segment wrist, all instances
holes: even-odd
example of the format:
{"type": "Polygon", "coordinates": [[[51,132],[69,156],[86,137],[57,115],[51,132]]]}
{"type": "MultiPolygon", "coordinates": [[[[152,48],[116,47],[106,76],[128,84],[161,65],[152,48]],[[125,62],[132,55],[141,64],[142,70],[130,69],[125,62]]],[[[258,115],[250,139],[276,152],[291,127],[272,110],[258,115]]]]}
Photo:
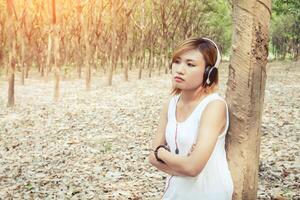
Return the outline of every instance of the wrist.
{"type": "Polygon", "coordinates": [[[159,148],[157,154],[160,159],[163,160],[165,151],[167,150],[163,148],[159,148]]]}
{"type": "Polygon", "coordinates": [[[160,151],[160,156],[163,152],[162,153],[162,149],[168,150],[166,151],[170,151],[170,150],[167,146],[163,145],[159,145],[154,152],[154,154],[157,160],[158,161],[165,164],[165,163],[158,154],[159,154],[160,151]]]}

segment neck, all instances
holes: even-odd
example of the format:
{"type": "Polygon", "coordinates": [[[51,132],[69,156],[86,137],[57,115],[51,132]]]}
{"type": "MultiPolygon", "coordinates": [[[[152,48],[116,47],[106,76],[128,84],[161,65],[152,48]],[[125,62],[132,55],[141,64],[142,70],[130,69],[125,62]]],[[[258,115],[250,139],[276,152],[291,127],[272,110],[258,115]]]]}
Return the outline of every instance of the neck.
{"type": "Polygon", "coordinates": [[[193,103],[191,102],[197,101],[207,95],[204,91],[204,90],[201,85],[200,87],[194,90],[182,90],[181,93],[181,97],[180,97],[182,101],[183,102],[188,104],[189,103],[193,103]]]}

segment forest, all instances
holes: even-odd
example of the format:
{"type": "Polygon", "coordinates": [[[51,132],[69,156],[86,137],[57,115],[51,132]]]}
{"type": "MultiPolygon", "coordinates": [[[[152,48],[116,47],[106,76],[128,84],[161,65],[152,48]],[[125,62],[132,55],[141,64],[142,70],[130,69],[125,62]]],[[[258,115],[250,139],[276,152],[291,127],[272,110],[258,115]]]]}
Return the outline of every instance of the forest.
{"type": "MultiPolygon", "coordinates": [[[[92,75],[100,71],[107,74],[107,84],[111,85],[114,72],[123,71],[124,79],[128,81],[128,71],[133,68],[138,69],[138,78],[151,77],[154,70],[158,73],[167,73],[172,48],[180,41],[186,38],[201,35],[208,35],[218,43],[224,57],[228,60],[232,36],[231,1],[223,0],[211,1],[207,0],[197,1],[175,1],[169,0],[163,1],[149,0],[137,1],[139,0],[126,1],[118,0],[114,1],[94,0],[87,1],[77,0],[66,0],[61,2],[38,0],[0,0],[0,13],[0,75],[12,78],[12,73],[20,76],[21,81],[23,85],[30,71],[36,71],[47,80],[50,74],[54,74],[56,91],[54,95],[58,99],[60,77],[73,73],[76,77],[85,79],[86,90],[90,89],[92,75]]],[[[300,16],[298,0],[273,0],[273,6],[270,42],[270,52],[269,59],[288,59],[299,60],[299,42],[300,32],[299,23],[300,16]]]]}
{"type": "MultiPolygon", "coordinates": [[[[218,45],[222,55],[222,62],[219,70],[220,76],[220,93],[227,97],[226,88],[233,87],[226,81],[232,79],[230,66],[234,64],[233,52],[237,51],[234,44],[234,31],[243,32],[234,28],[237,19],[232,14],[241,1],[233,0],[75,0],[0,0],[0,199],[158,199],[163,191],[166,174],[159,172],[147,162],[147,156],[151,142],[158,124],[158,115],[162,103],[170,93],[170,64],[174,48],[184,39],[201,36],[213,39],[218,45]]],[[[272,5],[268,8],[267,2],[263,7],[270,9],[270,15],[265,87],[260,130],[260,149],[258,169],[257,199],[299,199],[300,174],[299,167],[299,115],[300,87],[298,81],[300,74],[300,0],[264,0],[272,5]]]]}

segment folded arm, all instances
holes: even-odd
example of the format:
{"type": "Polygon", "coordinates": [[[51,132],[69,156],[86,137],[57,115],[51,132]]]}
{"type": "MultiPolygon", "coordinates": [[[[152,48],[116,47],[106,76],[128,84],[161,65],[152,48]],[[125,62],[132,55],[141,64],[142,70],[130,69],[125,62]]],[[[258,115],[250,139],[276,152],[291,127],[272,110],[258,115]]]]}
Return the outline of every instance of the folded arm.
{"type": "Polygon", "coordinates": [[[178,176],[184,176],[185,174],[178,172],[174,170],[167,165],[163,163],[157,161],[154,155],[154,151],[156,148],[158,146],[162,144],[166,145],[165,132],[167,121],[167,117],[169,101],[170,101],[169,99],[166,103],[165,102],[161,111],[158,127],[157,133],[152,143],[152,150],[149,155],[148,158],[149,162],[158,169],[168,174],[178,176]]]}
{"type": "Polygon", "coordinates": [[[179,155],[173,154],[162,148],[159,149],[158,154],[159,158],[163,160],[171,169],[178,173],[184,174],[192,177],[197,176],[202,170],[204,168],[212,153],[216,144],[219,135],[224,128],[226,123],[226,104],[222,101],[218,100],[212,102],[208,104],[205,110],[203,111],[198,130],[198,136],[196,145],[192,153],[188,156],[179,155]]]}
{"type": "Polygon", "coordinates": [[[158,169],[170,175],[179,176],[186,176],[185,174],[181,173],[178,172],[174,170],[167,165],[163,163],[157,161],[153,153],[152,157],[150,154],[149,159],[150,163],[158,169]]]}

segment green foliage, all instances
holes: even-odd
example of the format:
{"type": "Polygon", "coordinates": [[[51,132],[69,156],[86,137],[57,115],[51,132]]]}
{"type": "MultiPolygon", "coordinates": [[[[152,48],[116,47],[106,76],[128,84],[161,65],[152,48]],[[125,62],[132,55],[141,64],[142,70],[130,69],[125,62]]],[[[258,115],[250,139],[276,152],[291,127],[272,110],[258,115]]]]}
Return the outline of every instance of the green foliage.
{"type": "MultiPolygon", "coordinates": [[[[178,6],[178,10],[175,10],[176,16],[180,16],[185,19],[179,23],[179,27],[171,27],[169,31],[173,32],[175,28],[177,29],[173,39],[175,41],[170,43],[176,43],[181,41],[189,37],[200,37],[198,36],[208,37],[216,41],[220,48],[222,54],[227,54],[231,45],[232,28],[231,9],[228,0],[192,0],[190,1],[186,1],[185,7],[179,6],[177,1],[172,1],[174,6],[178,6]]],[[[173,18],[169,19],[173,21],[173,18]]]]}
{"type": "Polygon", "coordinates": [[[300,15],[300,1],[298,0],[273,0],[273,11],[277,14],[291,14],[297,16],[299,19],[300,15]]]}
{"type": "Polygon", "coordinates": [[[292,57],[295,59],[299,59],[300,44],[299,46],[300,38],[300,1],[296,0],[274,0],[273,2],[271,28],[271,40],[272,52],[276,58],[284,59],[288,56],[292,57]]]}
{"type": "Polygon", "coordinates": [[[209,28],[211,33],[212,33],[211,37],[215,39],[218,43],[220,47],[222,54],[227,54],[229,53],[229,49],[231,45],[232,27],[231,11],[230,6],[227,0],[219,0],[215,1],[211,1],[213,10],[209,13],[210,18],[209,19],[209,28]]]}

